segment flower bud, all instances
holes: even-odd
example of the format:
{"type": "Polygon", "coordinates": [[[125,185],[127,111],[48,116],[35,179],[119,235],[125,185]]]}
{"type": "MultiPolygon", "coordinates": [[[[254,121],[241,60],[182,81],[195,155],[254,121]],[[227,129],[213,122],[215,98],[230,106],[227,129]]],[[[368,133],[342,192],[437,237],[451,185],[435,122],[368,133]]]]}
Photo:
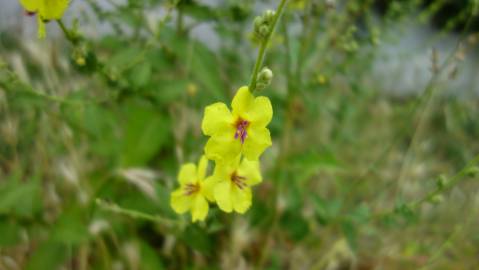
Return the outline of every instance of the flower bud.
{"type": "Polygon", "coordinates": [[[263,39],[267,38],[271,31],[271,27],[274,19],[275,13],[274,11],[270,10],[266,10],[261,16],[257,16],[254,20],[254,34],[256,38],[260,41],[265,40],[263,39]]]}
{"type": "Polygon", "coordinates": [[[256,85],[257,90],[262,90],[269,86],[272,80],[273,76],[273,72],[267,67],[263,67],[263,68],[258,75],[256,85]]]}

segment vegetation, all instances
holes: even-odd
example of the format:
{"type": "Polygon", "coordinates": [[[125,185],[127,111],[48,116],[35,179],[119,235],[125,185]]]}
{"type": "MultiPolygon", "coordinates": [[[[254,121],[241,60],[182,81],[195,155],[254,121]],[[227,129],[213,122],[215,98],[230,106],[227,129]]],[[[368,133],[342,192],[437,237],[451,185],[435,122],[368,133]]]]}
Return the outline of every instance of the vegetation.
{"type": "MultiPolygon", "coordinates": [[[[464,72],[464,60],[476,56],[479,1],[408,0],[404,1],[343,0],[221,1],[214,5],[198,0],[171,0],[107,1],[105,6],[93,0],[71,2],[63,14],[38,8],[43,1],[23,1],[40,5],[25,9],[36,14],[40,27],[46,22],[48,31],[28,38],[8,30],[0,33],[0,269],[414,269],[476,269],[479,249],[478,144],[479,127],[477,97],[472,91],[462,95],[446,94],[442,85],[464,72]],[[208,215],[179,214],[172,207],[170,194],[179,188],[178,175],[184,164],[197,163],[205,153],[204,146],[216,136],[203,127],[208,106],[220,101],[235,112],[231,102],[240,88],[271,101],[273,115],[267,127],[273,143],[257,155],[241,150],[245,160],[259,157],[262,182],[252,187],[251,206],[229,208],[220,195],[203,194],[210,201],[208,215]],[[372,67],[379,59],[378,50],[385,42],[402,38],[385,34],[391,27],[412,20],[419,25],[432,25],[438,30],[430,42],[430,76],[428,85],[418,85],[416,94],[392,95],[380,87],[372,67]],[[444,35],[452,35],[457,43],[447,54],[435,49],[444,35]],[[198,36],[206,25],[213,32],[211,38],[198,36]],[[106,28],[95,36],[89,29],[106,28]]],[[[217,175],[213,165],[226,155],[221,149],[219,154],[210,149],[205,155],[211,160],[206,175],[217,175]]]]}

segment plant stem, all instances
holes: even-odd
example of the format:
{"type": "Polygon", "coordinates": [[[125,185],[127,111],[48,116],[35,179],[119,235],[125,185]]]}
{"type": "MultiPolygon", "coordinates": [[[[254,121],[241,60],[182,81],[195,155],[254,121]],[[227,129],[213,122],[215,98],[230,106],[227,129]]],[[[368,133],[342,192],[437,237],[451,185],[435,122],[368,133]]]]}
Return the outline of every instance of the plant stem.
{"type": "Polygon", "coordinates": [[[57,22],[62,31],[67,39],[73,44],[75,45],[77,42],[77,40],[73,37],[71,33],[66,27],[60,18],[59,20],[58,18],[57,22]]]}
{"type": "Polygon", "coordinates": [[[114,213],[119,214],[125,215],[136,219],[142,219],[150,221],[157,223],[166,224],[178,223],[178,221],[169,219],[154,215],[152,215],[134,210],[123,208],[116,204],[107,202],[101,199],[97,198],[95,201],[97,205],[103,209],[114,213]]]}
{"type": "Polygon", "coordinates": [[[268,44],[275,29],[275,27],[283,11],[284,7],[286,4],[287,0],[282,0],[277,9],[273,18],[273,19],[269,32],[264,39],[263,39],[259,49],[258,53],[249,85],[249,90],[253,93],[256,89],[256,82],[258,74],[263,63],[264,58],[268,44]]]}

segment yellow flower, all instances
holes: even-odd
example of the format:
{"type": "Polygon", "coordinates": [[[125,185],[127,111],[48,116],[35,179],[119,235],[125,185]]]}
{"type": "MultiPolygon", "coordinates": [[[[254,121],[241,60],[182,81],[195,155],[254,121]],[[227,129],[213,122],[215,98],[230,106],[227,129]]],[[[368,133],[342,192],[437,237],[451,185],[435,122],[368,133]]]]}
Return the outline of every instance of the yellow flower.
{"type": "Polygon", "coordinates": [[[51,20],[56,20],[60,19],[68,6],[70,0],[20,0],[20,2],[24,8],[29,14],[33,15],[38,12],[37,20],[38,24],[38,34],[39,38],[44,38],[46,35],[45,22],[51,20]]]}
{"type": "Polygon", "coordinates": [[[181,166],[178,176],[178,180],[180,184],[180,188],[172,192],[170,199],[170,204],[174,211],[181,215],[191,209],[192,221],[204,220],[206,218],[209,208],[207,199],[213,201],[212,193],[208,191],[210,188],[208,179],[205,180],[205,177],[208,161],[205,156],[201,157],[198,167],[192,163],[185,164],[181,166]]]}
{"type": "Polygon", "coordinates": [[[214,173],[210,181],[214,183],[213,196],[220,209],[228,213],[234,211],[241,213],[247,212],[252,203],[252,192],[251,187],[261,182],[262,180],[258,161],[251,161],[244,158],[240,164],[240,159],[239,157],[232,162],[226,163],[217,163],[214,173]]]}
{"type": "Polygon", "coordinates": [[[205,135],[211,136],[205,147],[205,154],[209,159],[217,161],[230,161],[236,158],[241,152],[248,160],[257,160],[264,150],[272,144],[269,130],[266,127],[271,120],[273,112],[270,100],[266,97],[262,96],[255,98],[250,92],[247,87],[240,87],[232,101],[232,113],[225,104],[220,102],[212,104],[205,108],[205,112],[202,124],[202,130],[205,135]]]}

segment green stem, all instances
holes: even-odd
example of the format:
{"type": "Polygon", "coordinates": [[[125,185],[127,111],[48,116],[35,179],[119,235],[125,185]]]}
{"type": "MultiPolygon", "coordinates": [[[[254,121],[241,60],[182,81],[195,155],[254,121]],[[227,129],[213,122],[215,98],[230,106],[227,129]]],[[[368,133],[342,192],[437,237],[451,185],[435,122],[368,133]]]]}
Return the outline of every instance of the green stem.
{"type": "Polygon", "coordinates": [[[77,42],[77,41],[73,36],[69,30],[68,30],[60,18],[59,20],[58,18],[57,22],[62,31],[67,39],[73,44],[76,44],[77,42]]]}
{"type": "Polygon", "coordinates": [[[263,63],[264,58],[268,44],[275,29],[275,27],[283,11],[284,7],[286,4],[287,0],[282,0],[277,9],[273,18],[273,19],[269,32],[264,39],[261,44],[258,53],[249,85],[249,88],[252,93],[256,90],[256,83],[258,74],[263,63]]]}
{"type": "Polygon", "coordinates": [[[169,219],[154,215],[152,215],[134,210],[123,208],[116,204],[107,202],[101,199],[97,198],[95,201],[97,205],[103,209],[104,210],[119,214],[125,215],[136,219],[142,219],[162,224],[167,224],[178,223],[178,221],[169,219]]]}

